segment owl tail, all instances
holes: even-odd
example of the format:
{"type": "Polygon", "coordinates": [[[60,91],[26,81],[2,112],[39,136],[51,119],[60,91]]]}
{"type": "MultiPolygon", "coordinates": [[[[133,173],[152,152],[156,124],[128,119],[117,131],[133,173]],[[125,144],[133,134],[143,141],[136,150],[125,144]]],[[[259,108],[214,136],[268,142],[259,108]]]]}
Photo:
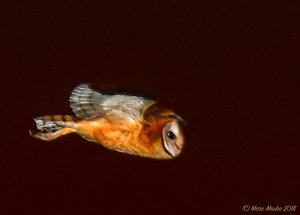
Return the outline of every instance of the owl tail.
{"type": "Polygon", "coordinates": [[[53,140],[61,136],[74,132],[76,132],[76,128],[78,127],[78,124],[76,123],[78,119],[76,117],[69,115],[55,115],[51,116],[43,116],[35,118],[34,119],[38,132],[34,133],[29,130],[30,135],[36,138],[44,140],[49,141],[53,140]]]}

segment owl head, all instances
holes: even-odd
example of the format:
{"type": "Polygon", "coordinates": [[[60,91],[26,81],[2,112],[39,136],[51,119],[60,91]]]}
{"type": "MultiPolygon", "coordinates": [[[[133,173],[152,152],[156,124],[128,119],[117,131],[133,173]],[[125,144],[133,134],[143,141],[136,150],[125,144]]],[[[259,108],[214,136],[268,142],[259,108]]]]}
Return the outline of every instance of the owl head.
{"type": "Polygon", "coordinates": [[[156,141],[150,141],[156,144],[155,145],[156,150],[160,156],[159,158],[170,159],[179,156],[183,149],[185,142],[184,136],[183,129],[186,125],[185,121],[171,110],[163,107],[157,104],[149,108],[149,109],[145,115],[148,122],[150,122],[150,130],[152,130],[148,134],[151,139],[156,138],[156,141]]]}

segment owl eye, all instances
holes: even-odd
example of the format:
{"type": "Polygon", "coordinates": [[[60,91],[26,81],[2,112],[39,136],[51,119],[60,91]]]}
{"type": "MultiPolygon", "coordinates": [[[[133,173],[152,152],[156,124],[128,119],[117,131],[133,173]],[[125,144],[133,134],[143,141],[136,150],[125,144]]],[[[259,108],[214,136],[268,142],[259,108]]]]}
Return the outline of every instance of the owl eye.
{"type": "Polygon", "coordinates": [[[173,140],[174,138],[175,140],[175,135],[172,131],[168,131],[167,135],[169,139],[173,140]]]}

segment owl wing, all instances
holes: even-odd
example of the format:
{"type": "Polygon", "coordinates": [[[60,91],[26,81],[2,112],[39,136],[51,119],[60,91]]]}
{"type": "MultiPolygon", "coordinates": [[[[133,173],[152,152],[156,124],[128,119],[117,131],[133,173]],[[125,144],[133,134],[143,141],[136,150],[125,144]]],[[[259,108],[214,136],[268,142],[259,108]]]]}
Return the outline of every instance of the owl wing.
{"type": "Polygon", "coordinates": [[[138,96],[122,94],[112,94],[112,93],[94,89],[88,84],[82,84],[75,87],[70,96],[70,106],[77,117],[81,119],[86,119],[90,120],[98,118],[115,119],[137,120],[142,121],[144,111],[150,106],[156,103],[156,101],[142,97],[138,96]]]}

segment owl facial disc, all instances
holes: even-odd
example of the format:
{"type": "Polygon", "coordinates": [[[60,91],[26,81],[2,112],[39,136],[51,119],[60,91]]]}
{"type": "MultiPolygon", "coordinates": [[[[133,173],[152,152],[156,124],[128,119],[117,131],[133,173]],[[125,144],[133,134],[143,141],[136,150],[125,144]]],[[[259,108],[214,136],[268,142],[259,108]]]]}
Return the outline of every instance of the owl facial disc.
{"type": "Polygon", "coordinates": [[[178,156],[180,153],[183,147],[184,141],[183,135],[179,124],[178,123],[175,119],[171,121],[166,123],[163,128],[162,132],[163,146],[166,152],[172,157],[178,156]]]}

